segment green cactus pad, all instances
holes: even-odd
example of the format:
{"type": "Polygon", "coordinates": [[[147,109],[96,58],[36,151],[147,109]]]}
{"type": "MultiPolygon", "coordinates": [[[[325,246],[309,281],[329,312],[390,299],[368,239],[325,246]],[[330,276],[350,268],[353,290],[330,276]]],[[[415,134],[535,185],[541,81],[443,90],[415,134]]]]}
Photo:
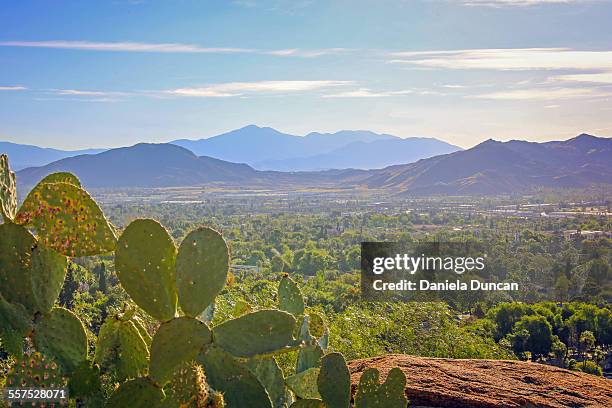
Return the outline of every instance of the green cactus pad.
{"type": "Polygon", "coordinates": [[[111,408],[156,408],[160,406],[165,396],[163,391],[146,378],[138,378],[124,383],[116,389],[107,402],[106,407],[111,408]]]}
{"type": "Polygon", "coordinates": [[[191,361],[182,364],[174,374],[171,381],[165,389],[167,396],[164,402],[164,408],[224,408],[224,403],[222,395],[212,390],[207,383],[205,375],[201,365],[191,361]]]}
{"type": "Polygon", "coordinates": [[[320,374],[320,368],[311,368],[307,370],[286,378],[285,381],[287,385],[299,398],[306,399],[320,399],[321,395],[319,394],[317,382],[320,374]]]}
{"type": "Polygon", "coordinates": [[[140,219],[132,222],[125,230],[119,239],[115,255],[115,265],[118,277],[123,287],[137,304],[149,314],[160,321],[167,321],[175,317],[177,306],[176,273],[175,267],[176,249],[172,240],[167,231],[156,221],[148,219],[140,219]]]}
{"type": "Polygon", "coordinates": [[[32,252],[32,259],[31,272],[32,286],[38,311],[45,313],[49,312],[52,308],[61,291],[67,271],[68,258],[56,252],[41,245],[37,245],[32,252]]]}
{"type": "Polygon", "coordinates": [[[223,393],[227,408],[274,408],[268,394],[264,387],[254,374],[243,364],[226,352],[219,348],[213,346],[198,357],[198,362],[203,363],[208,382],[212,388],[223,393]]]}
{"type": "Polygon", "coordinates": [[[60,388],[64,386],[65,380],[62,375],[61,367],[52,359],[38,352],[28,355],[24,355],[16,360],[8,373],[5,386],[9,387],[22,388],[30,387],[35,388],[60,388]]]}
{"type": "Polygon", "coordinates": [[[96,347],[95,361],[106,371],[110,371],[114,372],[120,381],[144,375],[148,367],[149,349],[145,341],[142,337],[135,324],[131,320],[123,321],[113,317],[106,320],[102,326],[101,326],[96,347]]]}
{"type": "Polygon", "coordinates": [[[318,379],[318,389],[327,408],[348,408],[351,396],[351,383],[349,370],[343,355],[339,353],[331,353],[324,356],[321,360],[321,367],[318,379]]]}
{"type": "Polygon", "coordinates": [[[24,305],[28,311],[34,314],[37,308],[35,303],[36,299],[32,286],[31,270],[32,262],[32,251],[36,244],[36,240],[32,234],[24,227],[9,222],[0,225],[0,289],[3,296],[8,302],[15,303],[20,303],[24,305]]]}
{"type": "Polygon", "coordinates": [[[86,360],[80,363],[73,372],[68,382],[69,394],[71,398],[87,398],[101,393],[100,368],[96,365],[92,365],[91,362],[86,360]]]}
{"type": "Polygon", "coordinates": [[[243,316],[239,318],[227,321],[213,328],[213,337],[216,344],[237,357],[252,357],[258,355],[273,353],[283,349],[293,341],[293,332],[296,322],[293,316],[289,313],[277,310],[260,310],[243,316]]]}
{"type": "Polygon", "coordinates": [[[318,344],[314,344],[301,348],[299,352],[296,367],[296,373],[300,373],[311,368],[318,367],[320,366],[320,361],[324,353],[320,346],[318,344]]]}
{"type": "Polygon", "coordinates": [[[202,313],[211,303],[226,283],[229,270],[229,251],[226,243],[221,234],[210,228],[200,228],[189,233],[181,243],[176,260],[176,276],[180,307],[187,316],[195,317],[202,313]]]}
{"type": "Polygon", "coordinates": [[[171,379],[172,375],[182,363],[193,360],[212,340],[212,335],[210,330],[202,321],[187,317],[180,317],[172,320],[161,325],[155,334],[153,338],[151,349],[150,376],[158,384],[163,385],[171,379]]]}
{"type": "Polygon", "coordinates": [[[247,361],[247,366],[258,379],[267,391],[274,407],[285,407],[290,398],[285,387],[285,382],[282,371],[275,359],[272,357],[267,357],[263,358],[252,358],[247,361]]]}
{"type": "Polygon", "coordinates": [[[362,373],[355,397],[355,408],[406,408],[408,401],[405,395],[406,378],[403,372],[398,368],[394,368],[390,370],[386,380],[383,384],[379,384],[379,379],[380,375],[378,370],[374,368],[369,368],[362,373]]]}
{"type": "Polygon", "coordinates": [[[326,408],[325,404],[320,400],[316,399],[302,399],[304,400],[299,400],[293,403],[290,407],[291,408],[326,408]]]}
{"type": "Polygon", "coordinates": [[[314,338],[319,339],[324,336],[327,329],[325,322],[323,318],[320,314],[314,313],[308,313],[309,317],[309,332],[314,338]]]}
{"type": "Polygon", "coordinates": [[[23,339],[32,329],[31,317],[23,305],[10,303],[8,302],[0,294],[0,337],[4,349],[12,355],[19,358],[23,353],[23,339]]]}
{"type": "Polygon", "coordinates": [[[304,312],[304,300],[301,291],[295,282],[287,275],[280,280],[278,291],[278,299],[279,309],[286,311],[294,315],[302,315],[304,312]]]}
{"type": "Polygon", "coordinates": [[[118,332],[118,341],[121,351],[118,357],[117,371],[119,378],[123,379],[134,378],[144,374],[148,366],[149,349],[133,321],[132,320],[119,323],[118,332]]]}
{"type": "Polygon", "coordinates": [[[17,203],[16,180],[15,173],[10,170],[8,158],[4,153],[0,157],[0,214],[5,222],[14,219],[15,215],[16,215],[17,203]]]}
{"type": "Polygon", "coordinates": [[[71,184],[78,187],[82,187],[80,180],[74,174],[67,172],[59,172],[53,173],[48,175],[41,180],[38,184],[55,183],[59,182],[71,184]]]}
{"type": "Polygon", "coordinates": [[[151,335],[149,333],[146,328],[142,319],[137,316],[135,316],[130,320],[133,322],[139,333],[145,342],[148,348],[150,348],[151,347],[152,339],[151,335]]]}
{"type": "Polygon", "coordinates": [[[72,257],[90,256],[110,252],[115,248],[116,240],[114,231],[97,204],[84,189],[69,183],[60,182],[56,183],[39,183],[27,196],[17,214],[16,223],[35,228],[42,244],[62,254],[72,257]]]}
{"type": "Polygon", "coordinates": [[[86,333],[83,324],[73,312],[63,308],[53,308],[49,314],[44,316],[35,326],[34,343],[37,349],[46,355],[55,359],[62,367],[64,372],[70,374],[82,361],[86,360],[88,347],[86,333]]]}

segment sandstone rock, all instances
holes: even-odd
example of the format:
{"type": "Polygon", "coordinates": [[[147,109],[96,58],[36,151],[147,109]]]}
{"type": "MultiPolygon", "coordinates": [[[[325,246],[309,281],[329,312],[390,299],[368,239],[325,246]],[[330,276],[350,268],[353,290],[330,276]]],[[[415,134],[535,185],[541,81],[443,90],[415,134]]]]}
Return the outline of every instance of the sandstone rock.
{"type": "Polygon", "coordinates": [[[403,355],[386,355],[378,357],[353,361],[349,363],[353,386],[355,388],[363,371],[367,368],[374,367],[380,370],[382,379],[385,379],[389,370],[394,367],[398,367],[406,374],[407,380],[406,394],[410,400],[410,406],[455,408],[474,407],[480,408],[545,407],[612,407],[612,381],[588,374],[530,362],[494,360],[467,360],[426,358],[403,355]]]}

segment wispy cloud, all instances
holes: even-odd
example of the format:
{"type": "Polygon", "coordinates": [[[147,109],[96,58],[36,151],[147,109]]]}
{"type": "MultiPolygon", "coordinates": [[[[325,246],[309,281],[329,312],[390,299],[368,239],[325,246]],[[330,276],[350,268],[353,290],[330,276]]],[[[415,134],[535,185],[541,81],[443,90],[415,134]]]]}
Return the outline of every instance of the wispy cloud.
{"type": "Polygon", "coordinates": [[[165,53],[189,53],[220,54],[252,54],[267,55],[285,57],[298,57],[311,58],[329,55],[335,55],[347,53],[352,49],[342,48],[304,49],[296,48],[273,50],[264,50],[248,48],[220,47],[204,47],[193,44],[171,43],[114,42],[70,41],[0,41],[0,46],[5,47],[15,47],[38,48],[60,49],[90,51],[111,52],[165,53]]]}
{"type": "Polygon", "coordinates": [[[608,72],[592,73],[586,73],[554,76],[549,79],[552,82],[572,82],[581,83],[604,84],[612,84],[612,71],[608,72]]]}
{"type": "Polygon", "coordinates": [[[265,81],[243,82],[234,82],[214,84],[201,87],[181,88],[163,91],[163,94],[176,96],[195,97],[207,97],[211,98],[220,97],[233,97],[257,94],[280,94],[306,92],[353,84],[351,81],[321,80],[288,80],[284,81],[265,81]]]}
{"type": "Polygon", "coordinates": [[[403,51],[390,53],[391,59],[387,63],[409,65],[421,67],[444,69],[473,69],[496,70],[557,70],[566,69],[589,70],[612,70],[612,51],[587,51],[564,48],[509,48],[507,49],[477,49],[426,51],[403,51]]]}
{"type": "Polygon", "coordinates": [[[105,97],[111,97],[124,96],[128,94],[126,92],[104,91],[83,90],[71,89],[51,89],[50,92],[60,95],[74,96],[105,97]]]}
{"type": "Polygon", "coordinates": [[[358,89],[323,95],[323,97],[328,98],[374,98],[396,96],[411,94],[415,92],[412,90],[390,91],[374,91],[368,88],[358,88],[358,89]]]}
{"type": "Polygon", "coordinates": [[[520,89],[503,91],[467,96],[473,98],[497,100],[556,100],[579,99],[602,98],[607,98],[612,97],[612,92],[604,89],[584,88],[532,88],[528,89],[520,89]]]}
{"type": "Polygon", "coordinates": [[[337,48],[315,49],[310,50],[304,49],[299,49],[295,48],[293,49],[284,49],[268,51],[262,52],[265,54],[277,56],[286,56],[290,57],[293,56],[298,57],[311,58],[329,55],[345,54],[354,50],[346,48],[337,48]]]}
{"type": "Polygon", "coordinates": [[[99,51],[124,52],[143,52],[166,53],[245,53],[254,52],[255,50],[240,48],[204,47],[195,45],[176,43],[151,43],[129,42],[102,42],[80,41],[1,41],[0,46],[42,48],[65,49],[99,51]]]}
{"type": "Polygon", "coordinates": [[[27,90],[28,88],[21,86],[0,86],[0,91],[20,91],[27,90]]]}
{"type": "Polygon", "coordinates": [[[471,6],[503,7],[525,7],[542,5],[565,4],[572,4],[593,2],[598,0],[450,0],[454,2],[458,2],[464,5],[471,6]]]}

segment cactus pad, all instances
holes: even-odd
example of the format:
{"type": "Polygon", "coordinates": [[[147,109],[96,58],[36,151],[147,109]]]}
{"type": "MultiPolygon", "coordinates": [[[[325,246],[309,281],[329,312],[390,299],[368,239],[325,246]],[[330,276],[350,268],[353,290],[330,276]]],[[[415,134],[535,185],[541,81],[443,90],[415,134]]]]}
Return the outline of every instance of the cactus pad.
{"type": "Polygon", "coordinates": [[[52,183],[56,183],[61,182],[71,184],[78,187],[82,187],[80,180],[74,174],[67,172],[59,172],[53,173],[48,175],[41,180],[38,184],[52,183]]]}
{"type": "Polygon", "coordinates": [[[177,300],[175,260],[176,256],[176,249],[172,240],[168,233],[158,222],[148,219],[140,219],[132,222],[125,230],[119,239],[115,255],[115,264],[118,277],[123,287],[137,304],[149,314],[160,321],[167,321],[175,317],[176,312],[177,300]]]}
{"type": "Polygon", "coordinates": [[[287,275],[284,275],[280,282],[278,290],[278,297],[279,309],[286,311],[294,315],[302,315],[304,312],[304,300],[301,291],[295,282],[287,275]]]}
{"type": "Polygon", "coordinates": [[[45,313],[49,312],[52,308],[61,291],[67,271],[68,259],[64,256],[56,252],[41,245],[37,245],[32,252],[32,259],[31,272],[32,286],[38,311],[45,313]]]}
{"type": "Polygon", "coordinates": [[[254,374],[243,364],[229,354],[217,347],[213,346],[198,357],[198,362],[203,363],[208,382],[212,388],[223,393],[227,408],[272,408],[273,406],[269,396],[264,387],[254,374]]]}
{"type": "Polygon", "coordinates": [[[383,384],[379,384],[379,379],[380,375],[378,370],[373,367],[363,371],[355,397],[355,408],[404,408],[409,404],[405,395],[406,378],[403,372],[398,368],[394,368],[390,370],[386,380],[383,384]]]}
{"type": "Polygon", "coordinates": [[[3,154],[4,155],[0,155],[0,214],[5,222],[14,218],[16,214],[17,204],[16,181],[15,173],[10,170],[7,156],[3,154]]]}
{"type": "Polygon", "coordinates": [[[20,357],[23,353],[23,338],[31,331],[32,327],[31,318],[25,308],[20,304],[14,304],[7,302],[0,294],[0,336],[3,348],[13,356],[20,357]]]}
{"type": "Polygon", "coordinates": [[[287,385],[299,398],[306,399],[321,399],[318,389],[317,381],[320,374],[320,368],[311,368],[295,375],[287,377],[285,381],[287,385]]]}
{"type": "Polygon", "coordinates": [[[64,308],[54,308],[49,314],[44,316],[36,325],[33,339],[35,345],[38,350],[48,356],[53,358],[61,365],[64,372],[70,374],[82,361],[86,360],[88,348],[86,332],[82,323],[74,313],[64,308]]]}
{"type": "Polygon", "coordinates": [[[274,407],[285,407],[290,398],[285,387],[285,382],[282,371],[275,359],[272,357],[268,357],[264,358],[255,358],[247,360],[247,366],[258,379],[267,391],[274,407]]]}
{"type": "Polygon", "coordinates": [[[223,408],[224,404],[223,395],[212,390],[206,382],[206,378],[201,365],[192,362],[183,363],[174,374],[172,379],[167,388],[167,397],[164,403],[164,407],[193,408],[223,408]]]}
{"type": "Polygon", "coordinates": [[[86,360],[82,362],[76,367],[71,376],[68,383],[70,398],[87,398],[101,393],[100,368],[96,365],[92,365],[91,362],[86,360]]]}
{"type": "Polygon", "coordinates": [[[202,313],[211,303],[226,283],[229,269],[229,251],[226,243],[221,234],[210,228],[199,228],[189,233],[181,243],[176,260],[176,272],[179,301],[182,310],[187,316],[195,317],[202,313]]]}
{"type": "Polygon", "coordinates": [[[321,367],[318,379],[318,389],[327,408],[348,408],[351,396],[351,383],[349,370],[343,355],[339,353],[331,353],[324,356],[321,360],[321,367]]]}
{"type": "Polygon", "coordinates": [[[162,390],[157,387],[146,378],[139,378],[123,383],[114,391],[106,405],[109,408],[155,408],[160,406],[165,396],[162,390]]]}
{"type": "Polygon", "coordinates": [[[172,375],[182,363],[190,361],[196,358],[199,353],[212,342],[212,335],[210,330],[202,321],[187,317],[180,317],[172,320],[161,325],[155,334],[153,338],[151,349],[150,375],[153,380],[161,386],[171,379],[172,375]]]}
{"type": "Polygon", "coordinates": [[[114,231],[97,204],[84,189],[69,183],[60,182],[56,183],[39,183],[27,196],[17,214],[16,223],[35,228],[42,244],[67,256],[76,257],[96,255],[112,251],[115,247],[116,239],[114,231]]]}
{"type": "Polygon", "coordinates": [[[325,404],[320,400],[316,399],[302,399],[304,400],[299,400],[293,403],[290,407],[291,408],[326,408],[325,404]]]}
{"type": "Polygon", "coordinates": [[[252,357],[258,355],[273,353],[281,350],[291,343],[293,339],[293,332],[296,322],[293,316],[289,313],[277,310],[260,310],[243,316],[239,318],[227,321],[215,327],[213,333],[215,344],[237,357],[252,357]]]}
{"type": "Polygon", "coordinates": [[[29,355],[24,355],[16,360],[9,372],[6,381],[6,386],[22,388],[26,387],[39,388],[60,388],[65,384],[65,380],[62,376],[62,371],[58,364],[52,359],[40,353],[36,352],[29,355]]]}
{"type": "Polygon", "coordinates": [[[320,346],[318,344],[314,344],[301,348],[299,352],[296,367],[296,374],[312,368],[320,366],[320,361],[324,353],[320,346]]]}
{"type": "Polygon", "coordinates": [[[106,320],[102,326],[101,326],[96,347],[95,361],[106,371],[113,371],[120,381],[144,375],[148,366],[149,350],[147,344],[140,334],[135,324],[130,320],[125,321],[119,320],[113,317],[106,320]]]}
{"type": "Polygon", "coordinates": [[[9,222],[0,225],[0,290],[6,301],[13,303],[22,303],[32,314],[36,311],[35,296],[32,286],[31,272],[32,260],[32,251],[36,244],[36,240],[32,234],[24,227],[9,222]]]}

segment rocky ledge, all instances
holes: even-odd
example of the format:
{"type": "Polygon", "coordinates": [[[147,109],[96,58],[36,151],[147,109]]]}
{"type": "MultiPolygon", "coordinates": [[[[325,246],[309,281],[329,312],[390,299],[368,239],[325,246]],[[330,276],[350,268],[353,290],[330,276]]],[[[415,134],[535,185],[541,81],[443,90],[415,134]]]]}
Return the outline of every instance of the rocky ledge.
{"type": "Polygon", "coordinates": [[[356,360],[349,363],[354,389],[363,371],[371,367],[379,368],[382,380],[386,379],[389,370],[394,367],[399,367],[407,377],[406,393],[410,401],[410,406],[457,408],[468,408],[555,407],[612,407],[612,381],[599,377],[583,373],[535,363],[517,361],[426,358],[393,354],[373,358],[356,360]]]}

